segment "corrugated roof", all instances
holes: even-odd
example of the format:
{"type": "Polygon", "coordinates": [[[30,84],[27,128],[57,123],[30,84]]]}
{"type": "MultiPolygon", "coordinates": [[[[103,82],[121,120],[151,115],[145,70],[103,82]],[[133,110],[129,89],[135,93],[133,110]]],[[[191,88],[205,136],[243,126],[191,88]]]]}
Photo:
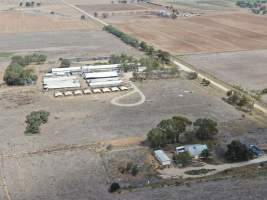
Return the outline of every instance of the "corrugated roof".
{"type": "Polygon", "coordinates": [[[81,67],[68,67],[66,68],[52,68],[52,73],[65,72],[77,72],[81,71],[81,67]]]}
{"type": "Polygon", "coordinates": [[[119,67],[119,64],[113,64],[109,65],[96,65],[82,66],[82,71],[87,70],[96,70],[111,69],[115,69],[119,67]]]}
{"type": "Polygon", "coordinates": [[[159,161],[163,163],[164,162],[166,162],[171,161],[169,157],[167,156],[163,150],[158,150],[154,151],[155,155],[159,160],[159,161]]]}
{"type": "Polygon", "coordinates": [[[124,82],[120,80],[117,81],[109,81],[101,82],[89,83],[90,87],[94,88],[101,87],[107,87],[118,86],[122,84],[124,82]]]}
{"type": "Polygon", "coordinates": [[[110,71],[108,72],[96,72],[88,73],[84,73],[84,78],[89,79],[103,78],[114,77],[118,77],[118,72],[116,71],[110,71]]]}

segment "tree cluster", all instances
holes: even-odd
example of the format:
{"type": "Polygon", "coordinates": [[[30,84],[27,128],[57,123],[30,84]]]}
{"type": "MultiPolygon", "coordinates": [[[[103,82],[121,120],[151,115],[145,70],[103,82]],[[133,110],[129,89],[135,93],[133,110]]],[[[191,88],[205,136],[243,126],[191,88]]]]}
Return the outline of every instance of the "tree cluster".
{"type": "Polygon", "coordinates": [[[210,119],[202,118],[204,119],[198,119],[193,123],[188,119],[184,117],[180,116],[176,116],[170,119],[163,120],[158,124],[156,128],[152,128],[147,135],[147,138],[152,148],[159,148],[164,147],[168,144],[182,143],[186,143],[191,141],[195,139],[203,141],[213,139],[214,135],[218,133],[217,124],[216,122],[210,119]],[[192,131],[188,131],[191,127],[192,131]]]}
{"type": "Polygon", "coordinates": [[[254,106],[254,102],[252,98],[247,94],[244,94],[243,92],[235,90],[230,90],[232,91],[228,91],[226,95],[227,95],[227,98],[225,100],[230,104],[235,106],[244,111],[250,112],[253,108],[254,106]]]}
{"type": "Polygon", "coordinates": [[[253,158],[253,154],[248,148],[245,144],[243,144],[239,141],[234,140],[229,144],[227,146],[227,150],[225,154],[226,159],[231,162],[238,162],[245,161],[249,160],[253,158]]]}
{"type": "Polygon", "coordinates": [[[11,58],[11,62],[5,71],[4,76],[4,81],[5,81],[7,85],[21,85],[30,84],[38,79],[37,78],[37,77],[33,70],[25,68],[28,65],[34,62],[41,63],[39,62],[43,62],[46,60],[46,56],[41,54],[33,54],[31,55],[27,55],[23,57],[21,56],[14,56],[11,58]]]}
{"type": "Polygon", "coordinates": [[[30,114],[26,116],[26,122],[27,126],[25,132],[25,134],[36,134],[40,132],[40,125],[43,124],[47,123],[49,115],[49,112],[48,112],[41,110],[39,111],[34,111],[30,113],[30,114]]]}

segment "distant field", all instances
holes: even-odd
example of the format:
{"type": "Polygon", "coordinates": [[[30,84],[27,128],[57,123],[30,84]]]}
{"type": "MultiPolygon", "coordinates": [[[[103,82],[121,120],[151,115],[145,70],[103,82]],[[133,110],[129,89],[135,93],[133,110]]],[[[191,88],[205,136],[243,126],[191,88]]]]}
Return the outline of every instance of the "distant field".
{"type": "Polygon", "coordinates": [[[71,52],[71,57],[80,53],[88,53],[92,56],[97,55],[103,55],[107,56],[113,53],[133,53],[138,52],[130,47],[126,45],[111,35],[103,31],[96,31],[76,30],[73,31],[62,31],[40,32],[31,33],[9,34],[0,34],[0,38],[1,50],[7,52],[15,52],[38,51],[71,52]]]}
{"type": "Polygon", "coordinates": [[[88,12],[92,12],[105,11],[109,12],[112,11],[118,11],[135,10],[142,10],[145,8],[136,4],[93,4],[91,5],[76,5],[80,8],[88,12]]]}
{"type": "Polygon", "coordinates": [[[129,34],[153,44],[163,49],[171,52],[174,54],[181,54],[204,53],[214,52],[235,51],[245,50],[262,49],[267,48],[267,17],[258,16],[244,13],[233,13],[227,13],[213,14],[201,16],[197,16],[184,19],[173,20],[156,18],[158,19],[138,19],[129,21],[125,19],[125,22],[113,22],[113,24],[129,34]]]}
{"type": "Polygon", "coordinates": [[[206,10],[223,10],[227,9],[228,10],[234,8],[236,0],[153,0],[153,2],[162,3],[166,3],[171,4],[174,6],[183,6],[188,8],[206,10]]]}
{"type": "Polygon", "coordinates": [[[90,20],[80,20],[79,18],[75,19],[66,18],[59,16],[55,16],[51,15],[51,16],[42,15],[26,14],[22,12],[0,12],[0,33],[10,33],[33,32],[51,31],[70,30],[79,30],[83,29],[88,30],[99,30],[102,28],[97,24],[90,20]]]}
{"type": "Polygon", "coordinates": [[[212,54],[195,55],[189,56],[185,56],[183,59],[193,65],[205,71],[230,84],[238,85],[249,90],[261,90],[267,87],[267,67],[266,63],[267,57],[267,50],[260,50],[258,51],[249,51],[228,53],[212,54]]]}

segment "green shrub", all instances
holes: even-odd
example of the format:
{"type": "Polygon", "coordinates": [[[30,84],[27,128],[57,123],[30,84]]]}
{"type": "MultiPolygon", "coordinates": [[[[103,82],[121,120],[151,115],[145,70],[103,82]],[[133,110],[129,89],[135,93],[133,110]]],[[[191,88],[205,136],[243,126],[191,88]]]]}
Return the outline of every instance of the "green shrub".
{"type": "Polygon", "coordinates": [[[61,68],[65,68],[70,67],[71,63],[70,60],[66,59],[62,59],[61,62],[60,66],[61,68]]]}
{"type": "Polygon", "coordinates": [[[31,69],[26,69],[20,65],[16,63],[11,63],[7,68],[5,71],[4,76],[4,81],[5,81],[7,85],[24,85],[30,83],[37,80],[37,77],[31,69]]]}
{"type": "Polygon", "coordinates": [[[192,72],[188,73],[187,77],[189,80],[193,80],[197,79],[198,75],[196,72],[192,72]]]}
{"type": "Polygon", "coordinates": [[[182,167],[186,166],[191,163],[192,159],[192,158],[188,152],[182,152],[184,153],[174,154],[173,159],[175,164],[180,165],[184,166],[182,167]]]}
{"type": "Polygon", "coordinates": [[[36,134],[40,132],[40,125],[43,124],[47,123],[49,115],[49,112],[48,112],[41,110],[39,111],[34,111],[30,113],[30,114],[26,116],[26,122],[27,126],[25,132],[25,134],[36,134]]]}
{"type": "Polygon", "coordinates": [[[119,190],[120,188],[120,187],[119,183],[115,182],[113,182],[110,187],[109,192],[113,193],[119,190]]]}
{"type": "Polygon", "coordinates": [[[131,173],[133,176],[137,176],[137,175],[139,172],[138,166],[137,165],[133,165],[131,169],[131,173]]]}

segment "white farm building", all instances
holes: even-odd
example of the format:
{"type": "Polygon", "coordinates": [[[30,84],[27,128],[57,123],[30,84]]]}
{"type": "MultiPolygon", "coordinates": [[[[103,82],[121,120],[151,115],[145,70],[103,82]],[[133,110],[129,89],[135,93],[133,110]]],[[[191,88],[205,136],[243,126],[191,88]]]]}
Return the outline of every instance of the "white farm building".
{"type": "Polygon", "coordinates": [[[171,165],[171,160],[166,154],[163,150],[157,150],[155,151],[154,152],[155,156],[160,163],[160,164],[164,166],[168,166],[171,165]]]}

